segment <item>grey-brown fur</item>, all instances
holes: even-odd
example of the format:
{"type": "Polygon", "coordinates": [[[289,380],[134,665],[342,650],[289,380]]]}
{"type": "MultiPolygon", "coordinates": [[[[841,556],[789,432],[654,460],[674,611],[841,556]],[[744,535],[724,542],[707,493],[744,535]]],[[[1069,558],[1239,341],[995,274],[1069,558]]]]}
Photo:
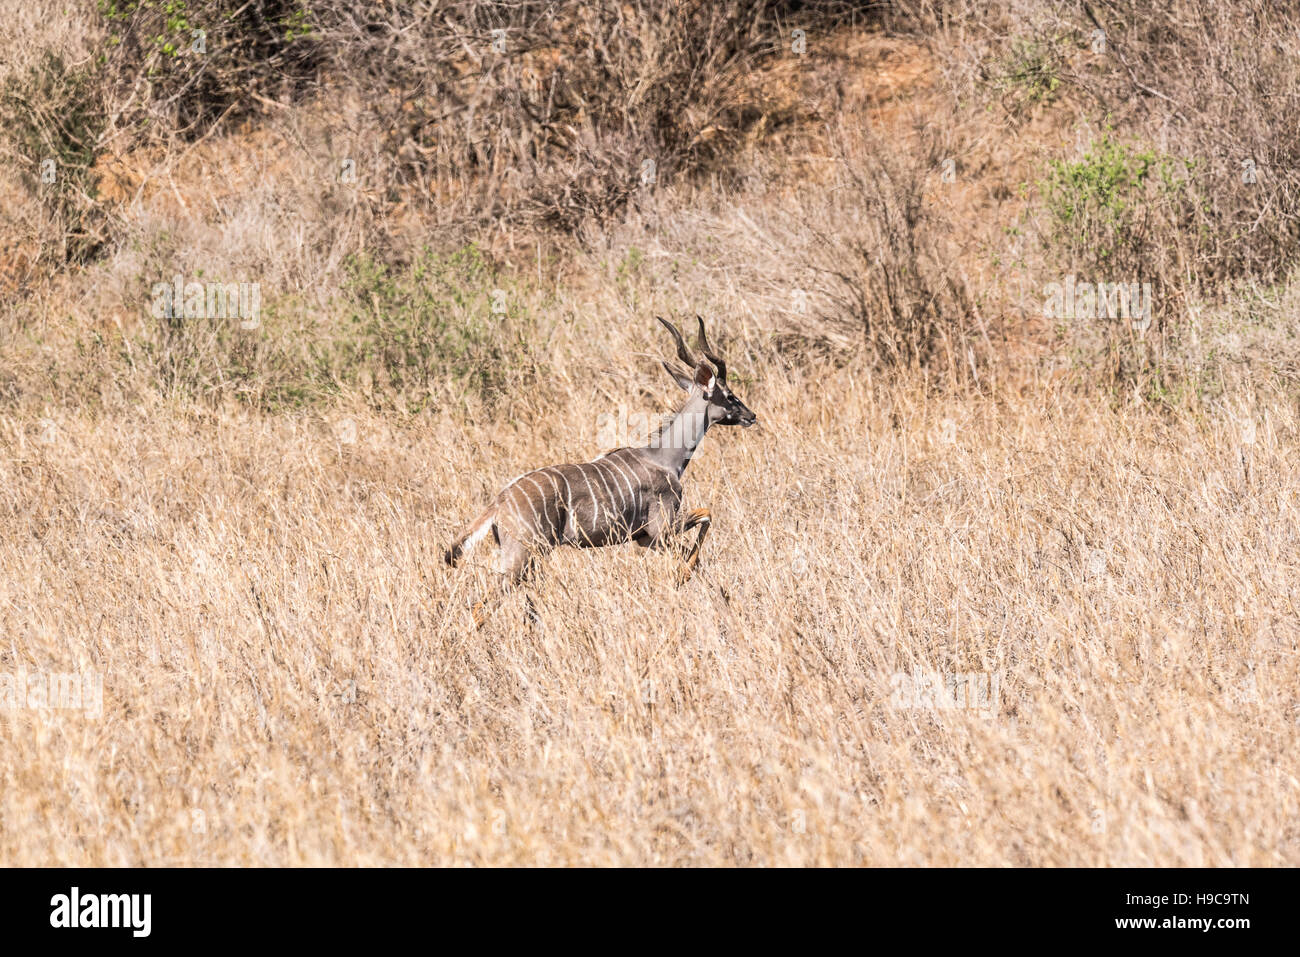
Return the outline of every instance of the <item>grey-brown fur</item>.
{"type": "Polygon", "coordinates": [[[620,448],[587,463],[549,466],[522,475],[507,486],[446,552],[446,563],[455,565],[467,550],[490,533],[501,548],[502,584],[511,585],[526,575],[536,559],[558,545],[596,547],[633,541],[645,547],[662,546],[684,531],[700,526],[700,533],[686,562],[686,577],[693,568],[710,521],[707,509],[681,512],[683,472],[700,440],[711,424],[752,425],[757,417],[727,388],[725,363],[709,350],[700,319],[700,347],[707,358],[695,363],[675,327],[660,319],[674,337],[679,357],[694,367],[694,376],[665,364],[670,374],[688,393],[688,399],[671,421],[642,448],[620,448]]]}

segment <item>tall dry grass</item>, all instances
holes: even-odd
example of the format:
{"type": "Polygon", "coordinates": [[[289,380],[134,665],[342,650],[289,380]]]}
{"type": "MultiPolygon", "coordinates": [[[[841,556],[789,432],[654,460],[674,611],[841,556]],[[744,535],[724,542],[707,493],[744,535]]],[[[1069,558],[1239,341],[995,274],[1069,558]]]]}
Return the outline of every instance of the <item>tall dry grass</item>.
{"type": "Polygon", "coordinates": [[[609,406],[586,382],[572,382],[560,416],[523,409],[493,429],[467,428],[451,416],[407,422],[346,408],[346,420],[153,406],[92,419],[67,409],[40,425],[9,416],[0,425],[0,626],[5,671],[100,673],[103,712],[4,710],[2,859],[9,864],[733,864],[1294,865],[1300,861],[1297,819],[1296,497],[1297,424],[1293,408],[1269,405],[1200,422],[1166,420],[1138,407],[1116,409],[1042,385],[1016,396],[936,398],[847,369],[799,378],[760,373],[746,396],[763,420],[758,429],[709,436],[686,476],[687,503],[715,510],[701,574],[675,590],[669,560],[631,548],[555,552],[535,590],[542,625],[527,627],[521,597],[510,598],[482,632],[472,629],[466,604],[485,583],[482,569],[446,570],[439,551],[490,492],[525,465],[594,455],[591,422],[609,406]],[[898,674],[987,674],[999,687],[991,708],[942,710],[899,696],[898,674]]]}

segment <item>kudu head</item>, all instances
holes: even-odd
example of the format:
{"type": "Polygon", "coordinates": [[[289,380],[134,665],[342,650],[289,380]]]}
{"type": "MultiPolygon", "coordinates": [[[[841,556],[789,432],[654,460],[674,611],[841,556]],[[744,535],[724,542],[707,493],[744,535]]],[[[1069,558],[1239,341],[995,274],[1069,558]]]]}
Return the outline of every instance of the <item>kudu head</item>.
{"type": "Polygon", "coordinates": [[[702,318],[697,316],[699,327],[697,346],[703,357],[698,359],[693,357],[678,329],[662,317],[657,317],[674,339],[678,356],[686,365],[686,369],[675,367],[667,362],[662,363],[670,376],[688,393],[702,397],[706,404],[705,416],[707,424],[752,426],[757,420],[756,415],[729,389],[726,378],[727,373],[725,361],[711,351],[706,336],[702,318]]]}

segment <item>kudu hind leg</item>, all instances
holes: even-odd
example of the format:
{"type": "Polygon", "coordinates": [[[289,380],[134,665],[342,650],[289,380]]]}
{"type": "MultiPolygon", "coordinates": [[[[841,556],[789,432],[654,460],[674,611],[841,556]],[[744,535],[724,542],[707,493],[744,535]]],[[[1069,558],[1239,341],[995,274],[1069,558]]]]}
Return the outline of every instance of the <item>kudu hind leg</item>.
{"type": "MultiPolygon", "coordinates": [[[[492,609],[514,586],[528,578],[534,572],[539,556],[538,551],[503,532],[500,532],[501,549],[499,570],[500,575],[495,587],[489,594],[475,604],[472,611],[475,627],[481,629],[487,621],[492,609]]],[[[531,599],[528,607],[532,609],[531,599]]]]}
{"type": "Polygon", "coordinates": [[[680,527],[680,532],[684,533],[698,527],[699,531],[677,574],[677,584],[680,585],[689,580],[698,564],[702,545],[711,525],[711,511],[703,507],[691,510],[684,515],[680,527]]]}

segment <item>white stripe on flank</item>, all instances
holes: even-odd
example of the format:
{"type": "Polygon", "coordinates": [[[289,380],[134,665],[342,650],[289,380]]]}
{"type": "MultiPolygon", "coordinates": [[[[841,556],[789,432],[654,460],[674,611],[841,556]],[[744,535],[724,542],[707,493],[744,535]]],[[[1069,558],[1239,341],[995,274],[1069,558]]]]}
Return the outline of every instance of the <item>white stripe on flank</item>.
{"type": "Polygon", "coordinates": [[[562,537],[561,509],[561,505],[558,481],[552,469],[548,468],[542,471],[550,481],[555,494],[550,500],[554,505],[556,514],[554,533],[557,540],[562,537]]]}
{"type": "Polygon", "coordinates": [[[617,460],[610,460],[609,464],[617,470],[622,478],[627,484],[629,495],[633,494],[636,487],[634,480],[634,476],[629,476],[628,472],[623,467],[617,460]]]}
{"type": "MultiPolygon", "coordinates": [[[[533,522],[530,528],[535,533],[541,526],[542,520],[537,511],[535,504],[530,496],[523,494],[524,501],[528,503],[533,515],[533,522]]],[[[529,476],[522,476],[520,480],[521,481],[529,476]]],[[[528,481],[534,481],[530,479],[528,481]]]]}
{"type": "MultiPolygon", "coordinates": [[[[613,481],[612,489],[617,492],[619,500],[618,506],[620,511],[624,510],[626,505],[621,485],[612,471],[606,472],[611,463],[607,462],[603,462],[595,466],[600,472],[603,482],[607,473],[613,481]]],[[[611,509],[613,505],[613,494],[611,491],[608,496],[611,509]]],[[[610,484],[606,481],[607,489],[610,484]]]]}
{"type": "Polygon", "coordinates": [[[579,473],[583,478],[588,490],[588,501],[591,503],[593,511],[592,519],[593,525],[593,532],[598,525],[599,517],[599,507],[594,490],[586,474],[586,469],[580,465],[578,468],[579,473]]]}
{"type": "Polygon", "coordinates": [[[564,482],[565,486],[566,500],[566,528],[561,530],[567,534],[568,529],[574,529],[576,535],[576,522],[573,511],[572,496],[571,488],[567,477],[562,472],[558,475],[564,482]]]}
{"type": "Polygon", "coordinates": [[[541,511],[536,529],[540,533],[544,533],[547,526],[552,525],[548,509],[548,499],[542,487],[535,477],[536,471],[525,476],[521,480],[526,480],[537,490],[537,499],[529,494],[528,499],[536,516],[537,512],[536,504],[540,499],[541,511]]]}
{"type": "Polygon", "coordinates": [[[526,544],[532,540],[528,533],[531,527],[524,517],[520,508],[516,496],[511,503],[511,508],[516,520],[518,527],[517,533],[521,540],[526,544]]]}
{"type": "Polygon", "coordinates": [[[612,488],[606,479],[604,470],[598,465],[593,465],[590,467],[601,483],[605,490],[605,494],[604,503],[606,507],[606,511],[612,514],[615,510],[613,500],[613,493],[612,488]]]}

